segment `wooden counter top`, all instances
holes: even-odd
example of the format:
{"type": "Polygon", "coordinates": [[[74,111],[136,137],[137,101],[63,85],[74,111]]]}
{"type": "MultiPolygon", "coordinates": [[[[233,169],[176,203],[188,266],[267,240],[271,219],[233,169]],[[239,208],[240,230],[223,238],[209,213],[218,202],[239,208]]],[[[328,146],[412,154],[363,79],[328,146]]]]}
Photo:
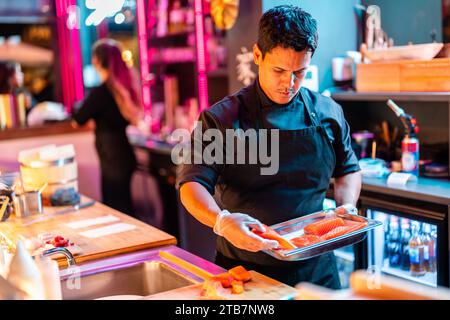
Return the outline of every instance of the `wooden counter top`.
{"type": "MultiPolygon", "coordinates": [[[[82,252],[74,257],[77,263],[93,260],[139,250],[166,245],[176,245],[176,238],[164,232],[149,225],[97,202],[94,205],[80,210],[55,216],[43,221],[36,222],[26,225],[30,218],[35,220],[36,216],[30,217],[23,219],[18,219],[11,217],[8,221],[0,223],[0,234],[4,239],[14,245],[21,235],[25,237],[31,237],[36,236],[41,233],[51,233],[60,234],[69,239],[81,248],[82,252]],[[135,225],[136,229],[108,235],[97,238],[90,238],[80,235],[81,232],[114,224],[117,223],[125,223],[135,225]],[[101,217],[111,215],[121,219],[117,221],[77,229],[73,229],[66,225],[66,223],[101,217]]],[[[50,214],[63,209],[67,207],[45,207],[44,214],[50,214]]],[[[57,261],[60,266],[66,266],[67,262],[63,257],[57,261]]],[[[83,197],[82,202],[90,201],[88,197],[83,197]]]]}
{"type": "Polygon", "coordinates": [[[59,122],[54,122],[39,126],[26,127],[14,128],[10,129],[0,130],[0,141],[5,140],[19,139],[35,137],[43,136],[56,135],[66,134],[71,133],[75,133],[93,130],[93,125],[89,124],[85,126],[77,128],[73,128],[70,123],[70,121],[63,121],[59,122]]]}

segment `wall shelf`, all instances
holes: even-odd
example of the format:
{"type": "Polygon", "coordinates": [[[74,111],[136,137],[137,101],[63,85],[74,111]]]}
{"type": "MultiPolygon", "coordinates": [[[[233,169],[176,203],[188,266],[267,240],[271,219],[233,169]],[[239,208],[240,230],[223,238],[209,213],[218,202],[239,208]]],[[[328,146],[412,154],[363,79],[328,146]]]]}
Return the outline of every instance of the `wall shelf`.
{"type": "Polygon", "coordinates": [[[180,32],[174,33],[169,33],[163,36],[149,36],[148,41],[148,46],[151,48],[168,47],[173,46],[177,46],[186,45],[187,40],[189,36],[194,34],[194,30],[189,30],[187,31],[180,32]]]}
{"type": "Polygon", "coordinates": [[[450,103],[450,92],[360,92],[351,91],[347,92],[337,92],[332,94],[332,98],[336,101],[379,101],[384,102],[390,99],[397,101],[425,102],[446,102],[450,103]]]}

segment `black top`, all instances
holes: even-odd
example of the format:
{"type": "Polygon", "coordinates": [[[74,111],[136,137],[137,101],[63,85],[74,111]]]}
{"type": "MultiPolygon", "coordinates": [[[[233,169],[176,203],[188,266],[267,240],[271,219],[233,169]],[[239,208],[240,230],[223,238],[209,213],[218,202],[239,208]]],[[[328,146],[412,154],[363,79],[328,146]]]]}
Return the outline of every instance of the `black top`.
{"type": "MultiPolygon", "coordinates": [[[[254,107],[261,109],[262,127],[266,129],[295,130],[306,128],[312,124],[306,122],[305,107],[299,94],[288,103],[283,105],[277,104],[270,100],[260,87],[257,79],[254,84],[244,88],[239,92],[226,97],[200,114],[199,119],[202,123],[202,130],[217,128],[223,131],[229,128],[241,128],[245,130],[256,127],[255,123],[249,124],[242,119],[242,108],[239,97],[243,92],[247,92],[256,86],[259,104],[254,107]]],[[[336,165],[332,177],[340,177],[360,170],[357,159],[351,146],[350,129],[344,117],[341,106],[330,98],[304,88],[301,88],[313,103],[318,116],[332,144],[336,157],[336,165]]],[[[198,164],[183,165],[178,172],[177,181],[178,187],[187,182],[197,182],[202,184],[212,195],[223,168],[219,164],[208,165],[204,163],[198,164]]],[[[257,109],[250,111],[246,112],[253,112],[257,109]]]]}
{"type": "Polygon", "coordinates": [[[127,120],[123,117],[113,96],[105,84],[103,84],[97,87],[94,87],[84,101],[80,109],[73,117],[76,122],[80,125],[85,124],[88,120],[93,119],[96,124],[96,133],[116,133],[123,132],[125,135],[125,130],[128,124],[127,120]]]}

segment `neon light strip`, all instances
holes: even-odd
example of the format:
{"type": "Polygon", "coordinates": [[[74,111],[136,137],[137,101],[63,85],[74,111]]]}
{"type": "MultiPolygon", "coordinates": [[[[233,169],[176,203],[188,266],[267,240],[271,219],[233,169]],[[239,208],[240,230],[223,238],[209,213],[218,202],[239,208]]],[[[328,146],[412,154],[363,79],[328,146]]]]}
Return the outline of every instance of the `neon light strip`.
{"type": "MultiPolygon", "coordinates": [[[[69,30],[69,34],[71,39],[72,46],[73,60],[74,82],[74,101],[81,101],[84,97],[84,87],[82,71],[82,62],[80,40],[79,31],[76,27],[71,30],[69,30]]],[[[75,0],[70,0],[70,5],[76,5],[77,1],[75,0]]],[[[81,27],[80,21],[78,21],[78,25],[81,27]]],[[[81,17],[77,17],[78,19],[81,17]]]]}
{"type": "Polygon", "coordinates": [[[203,12],[203,0],[195,0],[194,4],[195,20],[196,49],[196,57],[197,61],[196,65],[198,76],[198,84],[199,106],[199,111],[207,109],[209,105],[208,98],[208,88],[206,70],[206,41],[204,33],[203,12]]]}
{"type": "MultiPolygon", "coordinates": [[[[149,115],[151,111],[151,97],[150,84],[148,80],[150,72],[149,69],[149,55],[147,43],[146,21],[145,12],[145,5],[144,0],[137,0],[136,5],[136,9],[138,28],[138,35],[139,55],[140,65],[141,85],[142,99],[144,107],[144,112],[149,115]]],[[[149,10],[154,7],[154,0],[149,0],[149,10]]]]}
{"type": "Polygon", "coordinates": [[[58,48],[60,59],[61,81],[61,85],[63,96],[63,103],[67,112],[70,112],[70,103],[72,100],[72,94],[70,88],[71,88],[69,72],[69,65],[67,57],[66,44],[66,28],[65,23],[66,11],[67,5],[65,0],[56,0],[55,2],[57,21],[58,48]]]}

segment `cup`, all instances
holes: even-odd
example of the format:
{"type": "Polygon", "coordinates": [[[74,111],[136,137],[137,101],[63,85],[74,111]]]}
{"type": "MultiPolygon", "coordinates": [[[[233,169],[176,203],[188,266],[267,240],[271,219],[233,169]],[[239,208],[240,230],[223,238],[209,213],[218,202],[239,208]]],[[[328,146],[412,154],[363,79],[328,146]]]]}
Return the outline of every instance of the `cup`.
{"type": "Polygon", "coordinates": [[[15,213],[16,217],[21,218],[27,217],[32,215],[41,214],[43,213],[43,208],[41,191],[37,190],[38,191],[28,191],[21,194],[17,194],[14,200],[14,205],[15,213]]]}

